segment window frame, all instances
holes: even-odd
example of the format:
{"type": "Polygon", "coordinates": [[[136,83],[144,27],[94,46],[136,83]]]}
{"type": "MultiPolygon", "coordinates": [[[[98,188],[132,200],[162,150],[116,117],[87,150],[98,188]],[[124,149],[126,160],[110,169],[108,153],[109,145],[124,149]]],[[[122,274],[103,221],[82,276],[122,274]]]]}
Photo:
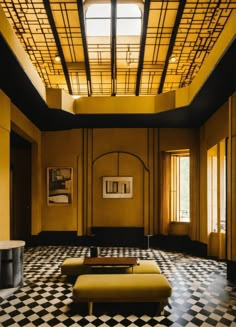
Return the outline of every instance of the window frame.
{"type": "Polygon", "coordinates": [[[207,215],[208,229],[208,233],[226,233],[226,177],[227,171],[226,144],[226,140],[224,139],[207,150],[207,215]]]}
{"type": "MultiPolygon", "coordinates": [[[[111,19],[112,15],[111,10],[111,2],[95,3],[97,2],[90,2],[86,4],[85,15],[85,24],[87,37],[110,37],[111,35],[111,19]],[[106,5],[110,6],[109,15],[105,15],[104,17],[100,15],[98,16],[87,17],[89,9],[92,6],[98,6],[100,5],[106,5]],[[98,20],[103,21],[101,20],[106,21],[105,25],[103,26],[107,25],[105,29],[102,29],[106,32],[103,34],[98,33],[98,29],[95,29],[97,33],[93,34],[89,34],[92,32],[89,32],[90,28],[88,26],[88,22],[93,20],[94,21],[98,20]]],[[[122,2],[118,2],[117,5],[117,18],[116,16],[117,24],[116,32],[117,30],[117,36],[122,37],[129,36],[127,37],[134,36],[141,36],[142,22],[142,18],[143,14],[142,9],[139,2],[135,2],[131,1],[126,3],[122,2]],[[119,33],[119,26],[120,21],[123,21],[123,25],[125,20],[129,21],[131,20],[135,20],[139,22],[139,26],[138,29],[139,30],[134,33],[127,33],[130,29],[130,25],[129,24],[129,29],[125,29],[123,33],[119,33]],[[118,14],[119,12],[119,7],[125,5],[123,6],[132,5],[136,5],[140,12],[140,15],[134,16],[127,16],[125,12],[124,16],[118,14]]]]}
{"type": "Polygon", "coordinates": [[[190,212],[190,207],[191,203],[190,198],[190,161],[191,159],[190,154],[190,150],[177,150],[179,151],[174,151],[170,152],[170,158],[171,162],[170,167],[170,220],[171,222],[184,223],[188,223],[191,221],[190,212]],[[181,171],[181,163],[180,159],[185,157],[189,159],[189,163],[188,186],[188,216],[184,218],[181,213],[181,175],[180,177],[181,171]]]}

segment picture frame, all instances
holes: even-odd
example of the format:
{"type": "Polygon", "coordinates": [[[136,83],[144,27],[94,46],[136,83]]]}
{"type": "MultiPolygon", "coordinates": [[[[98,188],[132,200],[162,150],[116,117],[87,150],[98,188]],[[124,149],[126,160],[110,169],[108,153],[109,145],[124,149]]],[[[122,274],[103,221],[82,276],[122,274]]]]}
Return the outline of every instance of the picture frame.
{"type": "Polygon", "coordinates": [[[51,167],[47,168],[47,203],[49,206],[52,205],[68,205],[72,204],[73,188],[73,168],[69,167],[51,167]]]}
{"type": "Polygon", "coordinates": [[[133,196],[133,177],[103,177],[103,198],[132,198],[133,196]]]}

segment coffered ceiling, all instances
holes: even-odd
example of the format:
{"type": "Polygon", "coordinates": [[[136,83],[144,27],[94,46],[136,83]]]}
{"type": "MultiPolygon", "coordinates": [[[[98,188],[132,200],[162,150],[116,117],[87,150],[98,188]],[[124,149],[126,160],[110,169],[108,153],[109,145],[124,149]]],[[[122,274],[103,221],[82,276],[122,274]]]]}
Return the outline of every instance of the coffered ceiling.
{"type": "Polygon", "coordinates": [[[85,23],[86,7],[91,3],[96,3],[100,1],[64,0],[0,0],[1,5],[10,23],[13,27],[23,46],[47,88],[60,88],[72,95],[85,97],[90,96],[122,96],[155,95],[187,86],[192,82],[220,35],[233,10],[236,10],[236,1],[220,0],[207,1],[203,0],[172,0],[168,1],[150,0],[143,2],[137,2],[142,11],[142,31],[140,36],[117,36],[116,31],[116,21],[115,16],[116,0],[111,0],[113,10],[110,37],[95,37],[87,36],[85,23]],[[60,62],[55,62],[55,56],[60,55],[60,62]],[[175,61],[171,59],[175,55],[175,61]]]}

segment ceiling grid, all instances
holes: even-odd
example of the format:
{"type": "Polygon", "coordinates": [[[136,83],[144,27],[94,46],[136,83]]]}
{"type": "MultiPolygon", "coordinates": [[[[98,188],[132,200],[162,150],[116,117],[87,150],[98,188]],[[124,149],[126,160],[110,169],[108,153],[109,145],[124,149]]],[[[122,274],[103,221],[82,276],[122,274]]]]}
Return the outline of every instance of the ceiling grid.
{"type": "Polygon", "coordinates": [[[121,96],[154,95],[178,89],[191,83],[218,39],[232,11],[236,9],[236,1],[222,0],[207,1],[203,0],[172,0],[168,1],[154,0],[146,0],[144,3],[137,1],[142,9],[142,21],[144,34],[140,36],[127,36],[117,35],[114,6],[120,1],[112,0],[113,14],[112,37],[96,37],[88,36],[86,32],[86,8],[91,2],[72,0],[0,0],[0,4],[35,67],[47,88],[59,88],[75,96],[121,96]],[[181,2],[183,5],[181,15],[176,20],[181,2]],[[60,63],[54,60],[58,54],[61,58],[60,63]]]}

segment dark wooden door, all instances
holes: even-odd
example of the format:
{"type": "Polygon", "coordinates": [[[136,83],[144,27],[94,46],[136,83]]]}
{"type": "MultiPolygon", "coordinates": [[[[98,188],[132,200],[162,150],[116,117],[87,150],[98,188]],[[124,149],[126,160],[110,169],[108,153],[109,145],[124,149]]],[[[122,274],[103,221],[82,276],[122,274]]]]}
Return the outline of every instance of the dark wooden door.
{"type": "Polygon", "coordinates": [[[11,201],[10,205],[11,215],[11,222],[10,229],[11,239],[18,240],[29,240],[31,236],[31,144],[25,141],[21,144],[12,142],[11,147],[11,186],[10,195],[11,201]]]}

